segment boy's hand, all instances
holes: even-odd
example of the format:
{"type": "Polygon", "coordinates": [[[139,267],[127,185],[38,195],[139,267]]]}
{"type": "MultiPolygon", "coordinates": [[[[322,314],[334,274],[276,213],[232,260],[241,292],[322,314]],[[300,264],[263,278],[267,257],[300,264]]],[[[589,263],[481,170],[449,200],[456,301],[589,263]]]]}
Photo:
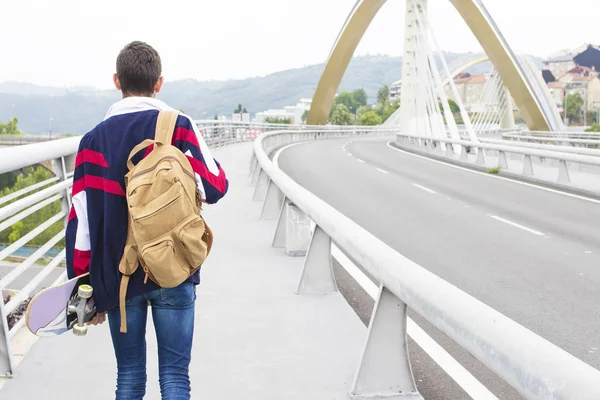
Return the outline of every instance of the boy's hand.
{"type": "Polygon", "coordinates": [[[87,325],[96,325],[101,324],[105,321],[106,317],[106,313],[97,313],[93,319],[88,322],[87,321],[87,325]]]}

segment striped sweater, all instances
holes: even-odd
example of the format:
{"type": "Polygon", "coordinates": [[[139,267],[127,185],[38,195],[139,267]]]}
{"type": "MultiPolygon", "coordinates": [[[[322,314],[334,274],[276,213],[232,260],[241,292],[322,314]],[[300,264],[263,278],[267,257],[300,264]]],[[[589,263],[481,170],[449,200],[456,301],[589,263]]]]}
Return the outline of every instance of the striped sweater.
{"type": "MultiPolygon", "coordinates": [[[[72,192],[72,205],[66,230],[67,275],[71,278],[89,272],[91,284],[94,288],[94,299],[99,313],[117,307],[121,274],[118,269],[127,234],[128,209],[125,194],[124,176],[128,171],[126,163],[131,150],[144,140],[154,138],[158,111],[172,109],[157,99],[146,97],[130,97],[115,103],[109,110],[103,121],[83,137],[80,143],[75,163],[72,192]]],[[[215,160],[194,123],[187,115],[179,114],[175,128],[172,144],[180,149],[188,158],[194,170],[200,194],[209,204],[214,204],[228,192],[228,181],[219,163],[215,160]]],[[[140,267],[130,280],[127,292],[128,298],[157,289],[156,284],[149,280],[144,284],[144,271],[140,267]]],[[[150,146],[133,158],[134,165],[153,150],[150,146]]],[[[200,281],[199,271],[188,279],[198,285],[200,281]]]]}

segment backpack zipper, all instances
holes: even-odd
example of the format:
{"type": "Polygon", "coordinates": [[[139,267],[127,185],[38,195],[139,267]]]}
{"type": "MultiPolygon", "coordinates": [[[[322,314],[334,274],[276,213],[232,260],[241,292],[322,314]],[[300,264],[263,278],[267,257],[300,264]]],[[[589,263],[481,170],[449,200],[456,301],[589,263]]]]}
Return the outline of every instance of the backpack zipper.
{"type": "Polygon", "coordinates": [[[183,172],[187,174],[189,176],[195,181],[195,177],[185,168],[184,167],[179,161],[179,159],[173,156],[167,156],[160,159],[162,160],[158,162],[151,167],[148,168],[142,171],[140,171],[133,175],[129,180],[131,180],[139,176],[147,173],[155,169],[158,164],[164,160],[174,160],[179,163],[182,168],[183,172]]]}

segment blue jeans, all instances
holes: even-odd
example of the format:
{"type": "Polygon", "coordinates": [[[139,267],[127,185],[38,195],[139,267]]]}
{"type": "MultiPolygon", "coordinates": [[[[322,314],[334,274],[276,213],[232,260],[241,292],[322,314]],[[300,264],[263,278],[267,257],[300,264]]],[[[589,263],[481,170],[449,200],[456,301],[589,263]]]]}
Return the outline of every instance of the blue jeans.
{"type": "Polygon", "coordinates": [[[126,303],[127,333],[120,333],[120,313],[118,308],[110,310],[107,314],[117,362],[117,379],[116,400],[142,400],[146,390],[146,328],[148,305],[152,307],[152,314],[158,343],[159,381],[162,400],[190,400],[190,391],[189,368],[194,327],[194,310],[196,295],[196,286],[190,282],[186,282],[177,287],[157,290],[131,298],[126,303]]]}

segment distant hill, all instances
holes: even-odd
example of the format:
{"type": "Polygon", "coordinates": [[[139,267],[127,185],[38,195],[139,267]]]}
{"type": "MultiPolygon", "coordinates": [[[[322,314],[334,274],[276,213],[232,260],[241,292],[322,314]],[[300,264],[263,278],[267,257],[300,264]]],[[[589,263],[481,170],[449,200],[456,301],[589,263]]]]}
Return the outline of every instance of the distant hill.
{"type": "MultiPolygon", "coordinates": [[[[312,98],[317,84],[325,64],[319,64],[278,72],[262,77],[257,77],[240,80],[212,81],[182,80],[165,83],[158,98],[198,119],[213,118],[214,114],[229,115],[240,102],[251,114],[271,108],[278,108],[295,104],[302,98],[312,98]]],[[[51,115],[52,132],[57,133],[84,133],[94,127],[104,116],[110,105],[120,99],[120,94],[116,91],[100,91],[85,87],[68,89],[38,86],[30,83],[6,82],[0,84],[0,121],[5,121],[15,116],[19,119],[20,130],[34,134],[48,132],[51,115]]],[[[359,88],[365,88],[370,102],[375,103],[377,90],[384,85],[388,85],[401,78],[402,57],[377,56],[356,56],[351,62],[342,81],[339,91],[352,91],[359,88]]],[[[473,73],[489,71],[490,65],[480,64],[469,71],[473,73]]],[[[449,63],[467,54],[447,53],[446,57],[449,63]]],[[[536,59],[536,63],[540,65],[540,60],[536,59]]]]}

